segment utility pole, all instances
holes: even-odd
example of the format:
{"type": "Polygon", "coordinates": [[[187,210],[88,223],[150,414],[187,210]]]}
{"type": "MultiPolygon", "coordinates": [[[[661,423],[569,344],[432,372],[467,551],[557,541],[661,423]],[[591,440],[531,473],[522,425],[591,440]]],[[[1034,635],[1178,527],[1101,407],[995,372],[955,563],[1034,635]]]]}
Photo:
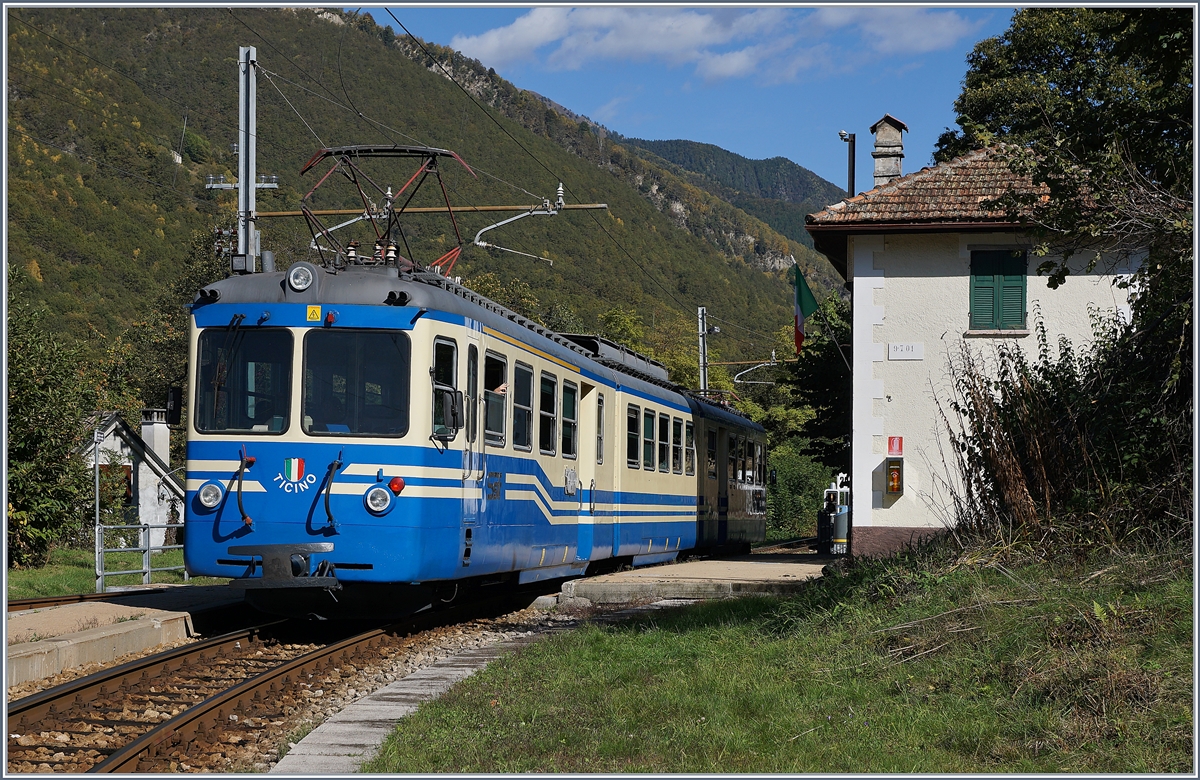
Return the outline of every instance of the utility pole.
{"type": "Polygon", "coordinates": [[[706,307],[698,307],[699,366],[700,380],[700,391],[705,394],[708,389],[708,369],[709,365],[707,343],[707,335],[720,333],[720,328],[715,326],[711,328],[707,325],[706,307]]]}
{"type": "Polygon", "coordinates": [[[239,132],[237,145],[238,159],[236,184],[225,183],[223,174],[220,182],[210,175],[206,189],[238,189],[237,253],[231,256],[231,271],[238,273],[254,273],[257,269],[256,259],[259,253],[258,231],[254,229],[256,219],[255,191],[259,188],[278,188],[277,177],[263,177],[269,181],[258,181],[256,169],[256,144],[257,132],[256,109],[256,47],[239,47],[239,132]]]}
{"type": "Polygon", "coordinates": [[[238,187],[238,249],[234,261],[236,270],[237,256],[241,256],[242,270],[252,274],[255,270],[255,244],[250,233],[255,224],[256,144],[257,125],[256,118],[256,47],[239,47],[240,89],[239,94],[238,187]]]}

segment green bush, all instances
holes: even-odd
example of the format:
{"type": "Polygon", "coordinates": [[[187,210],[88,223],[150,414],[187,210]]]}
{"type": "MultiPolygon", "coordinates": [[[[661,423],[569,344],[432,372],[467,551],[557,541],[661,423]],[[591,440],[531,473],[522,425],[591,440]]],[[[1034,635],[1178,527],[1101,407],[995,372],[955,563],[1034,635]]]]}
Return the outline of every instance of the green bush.
{"type": "Polygon", "coordinates": [[[817,513],[822,507],[823,493],[833,478],[833,470],[803,451],[808,448],[806,440],[794,438],[773,449],[769,455],[769,467],[775,475],[775,483],[768,486],[767,533],[769,540],[815,535],[817,513]]]}

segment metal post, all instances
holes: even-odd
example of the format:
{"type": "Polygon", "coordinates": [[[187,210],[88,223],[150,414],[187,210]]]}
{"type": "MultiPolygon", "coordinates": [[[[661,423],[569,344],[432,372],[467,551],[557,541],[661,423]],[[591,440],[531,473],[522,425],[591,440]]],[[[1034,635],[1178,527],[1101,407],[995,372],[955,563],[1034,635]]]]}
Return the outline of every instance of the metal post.
{"type": "Polygon", "coordinates": [[[96,571],[96,593],[104,593],[103,533],[101,525],[99,463],[101,438],[99,424],[98,422],[94,432],[94,486],[95,508],[94,533],[95,537],[96,571]]]}
{"type": "Polygon", "coordinates": [[[708,387],[707,323],[705,307],[698,307],[698,314],[699,361],[699,372],[700,392],[705,393],[708,387]]]}
{"type": "Polygon", "coordinates": [[[849,147],[848,152],[848,192],[850,197],[855,196],[855,134],[851,133],[848,140],[849,147]]]}
{"type": "Polygon", "coordinates": [[[141,527],[142,541],[143,573],[143,584],[147,585],[151,584],[151,555],[150,551],[151,539],[150,537],[151,531],[149,524],[143,523],[141,527]]]}
{"type": "Polygon", "coordinates": [[[246,256],[246,270],[252,274],[256,269],[255,244],[252,233],[255,218],[256,166],[256,47],[239,47],[240,90],[239,97],[238,191],[238,254],[246,256]]]}

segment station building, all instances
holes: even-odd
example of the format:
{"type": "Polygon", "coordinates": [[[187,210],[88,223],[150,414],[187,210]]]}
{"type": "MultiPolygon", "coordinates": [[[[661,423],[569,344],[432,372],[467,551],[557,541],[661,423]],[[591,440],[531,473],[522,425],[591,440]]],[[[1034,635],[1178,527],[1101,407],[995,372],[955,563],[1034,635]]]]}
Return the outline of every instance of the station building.
{"type": "Polygon", "coordinates": [[[952,418],[950,361],[965,345],[985,362],[999,344],[1015,345],[1037,359],[1036,322],[1041,319],[1052,351],[1062,336],[1077,346],[1092,339],[1090,310],[1115,311],[1128,318],[1129,296],[1113,282],[1134,270],[1130,266],[1085,268],[1083,258],[1071,260],[1071,272],[1062,286],[1052,290],[1035,269],[1048,258],[1033,256],[1033,240],[1020,223],[1012,221],[993,201],[1009,191],[1031,192],[1032,182],[1011,172],[996,148],[982,149],[908,175],[902,173],[904,123],[887,114],[870,129],[875,136],[873,188],[808,216],[806,225],[817,250],[825,254],[845,280],[853,301],[852,513],[855,544],[883,534],[900,543],[951,523],[949,494],[957,484],[942,411],[952,418]]]}

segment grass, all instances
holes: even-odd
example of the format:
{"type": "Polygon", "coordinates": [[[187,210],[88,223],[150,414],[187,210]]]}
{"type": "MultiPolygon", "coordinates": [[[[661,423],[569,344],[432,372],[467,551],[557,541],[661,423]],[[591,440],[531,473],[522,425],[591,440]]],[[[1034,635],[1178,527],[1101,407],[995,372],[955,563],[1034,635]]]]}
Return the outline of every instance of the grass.
{"type": "MultiPolygon", "coordinates": [[[[78,594],[95,592],[95,556],[92,550],[69,549],[61,548],[52,551],[47,566],[27,569],[7,569],[7,595],[9,599],[78,594]]],[[[106,568],[110,570],[128,570],[141,567],[141,553],[112,553],[105,556],[106,568]]],[[[183,557],[181,550],[173,550],[152,555],[152,564],[155,568],[182,565],[183,557]]],[[[182,570],[153,572],[152,584],[180,584],[184,582],[182,570]]],[[[142,579],[140,574],[105,577],[106,587],[141,584],[142,579]]],[[[229,580],[203,577],[190,578],[189,584],[225,584],[229,580]]]]}
{"type": "Polygon", "coordinates": [[[816,581],[795,597],[734,599],[659,613],[617,626],[593,626],[553,636],[489,666],[400,722],[378,757],[364,766],[367,772],[948,772],[1180,772],[1193,770],[1191,550],[1096,559],[1085,564],[1055,565],[982,554],[967,556],[942,544],[903,558],[859,564],[816,581]]]}

